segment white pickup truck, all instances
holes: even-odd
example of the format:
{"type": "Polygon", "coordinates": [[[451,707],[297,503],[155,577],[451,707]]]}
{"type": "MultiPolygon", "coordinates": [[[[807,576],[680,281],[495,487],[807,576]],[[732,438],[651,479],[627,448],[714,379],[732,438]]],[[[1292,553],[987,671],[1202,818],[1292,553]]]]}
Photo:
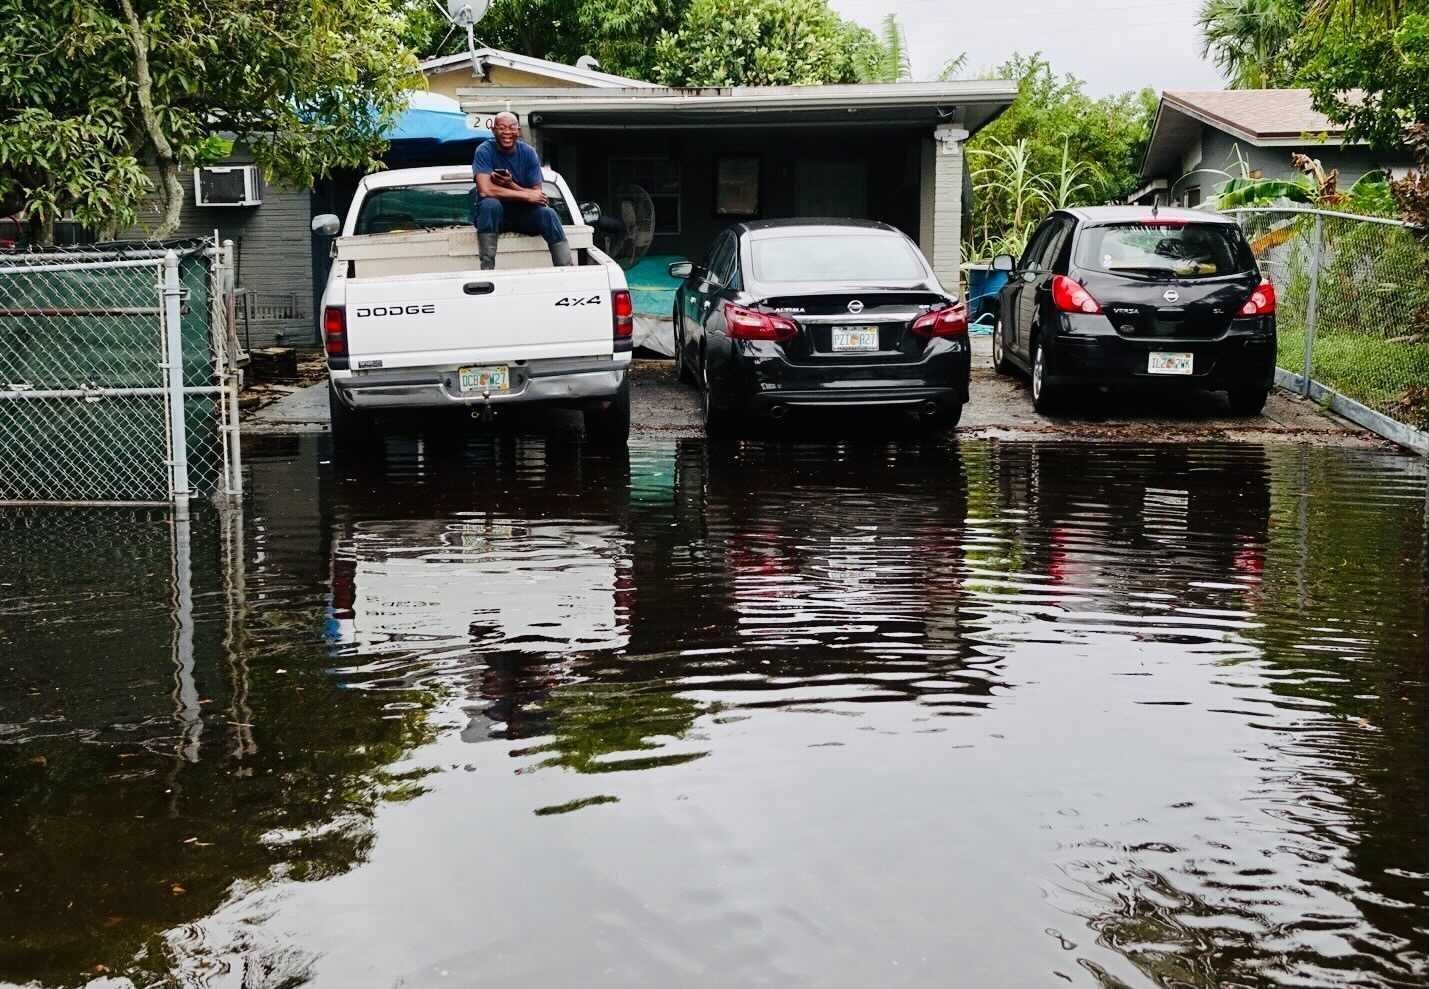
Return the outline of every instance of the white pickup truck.
{"type": "Polygon", "coordinates": [[[592,441],[624,445],[629,433],[630,403],[628,372],[632,348],[633,308],[622,268],[592,244],[592,230],[574,210],[574,199],[560,174],[544,169],[544,191],[565,226],[576,265],[553,268],[546,242],[538,237],[502,234],[495,270],[480,271],[476,235],[471,223],[472,172],[469,167],[451,166],[383,171],[362,178],[344,223],[332,214],[315,217],[313,231],[334,238],[331,269],[322,300],[323,330],[328,361],[331,422],[335,448],[352,451],[368,436],[373,413],[397,409],[468,409],[478,416],[507,405],[541,403],[583,409],[587,435],[592,441]]]}

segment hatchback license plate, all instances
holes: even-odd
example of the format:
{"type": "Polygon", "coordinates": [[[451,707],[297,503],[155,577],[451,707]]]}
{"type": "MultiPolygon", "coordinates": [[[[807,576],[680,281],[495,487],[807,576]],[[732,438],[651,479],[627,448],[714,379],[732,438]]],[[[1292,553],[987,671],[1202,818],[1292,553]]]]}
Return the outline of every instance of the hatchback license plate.
{"type": "Polygon", "coordinates": [[[1193,354],[1189,353],[1163,352],[1150,352],[1148,363],[1148,372],[1152,374],[1189,375],[1193,373],[1193,354]]]}
{"type": "Polygon", "coordinates": [[[872,352],[879,350],[879,335],[877,326],[844,326],[833,328],[832,349],[836,352],[872,352]]]}
{"type": "Polygon", "coordinates": [[[462,367],[459,371],[459,386],[462,393],[480,392],[485,393],[507,392],[510,387],[509,366],[462,367]]]}

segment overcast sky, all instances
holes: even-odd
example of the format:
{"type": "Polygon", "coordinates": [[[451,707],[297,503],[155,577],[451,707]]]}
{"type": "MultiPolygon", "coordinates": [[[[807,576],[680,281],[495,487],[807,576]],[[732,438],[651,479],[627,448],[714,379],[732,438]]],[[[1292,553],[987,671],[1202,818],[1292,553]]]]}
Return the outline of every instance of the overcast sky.
{"type": "Polygon", "coordinates": [[[1069,72],[1086,81],[1089,94],[1096,96],[1147,86],[1157,89],[1220,89],[1224,84],[1214,66],[1200,57],[1200,37],[1195,22],[1201,0],[982,0],[830,0],[831,6],[844,16],[877,31],[885,13],[896,13],[908,38],[914,79],[933,79],[947,59],[967,50],[970,70],[994,67],[1015,51],[1042,51],[1058,74],[1069,72]]]}

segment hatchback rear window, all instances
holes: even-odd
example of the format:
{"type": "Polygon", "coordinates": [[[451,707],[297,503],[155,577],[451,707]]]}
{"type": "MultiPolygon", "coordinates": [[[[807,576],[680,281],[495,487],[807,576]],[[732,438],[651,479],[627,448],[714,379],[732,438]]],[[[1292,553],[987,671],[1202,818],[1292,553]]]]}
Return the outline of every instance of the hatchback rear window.
{"type": "Polygon", "coordinates": [[[751,247],[753,271],[756,280],[763,282],[829,282],[912,281],[924,278],[926,274],[923,264],[910,243],[900,236],[859,234],[853,235],[824,234],[820,235],[778,237],[754,240],[751,247]]]}
{"type": "Polygon", "coordinates": [[[1236,274],[1255,270],[1255,260],[1238,226],[1226,224],[1192,223],[1178,224],[1146,222],[1089,227],[1082,231],[1076,263],[1083,268],[1136,277],[1206,278],[1236,274]]]}

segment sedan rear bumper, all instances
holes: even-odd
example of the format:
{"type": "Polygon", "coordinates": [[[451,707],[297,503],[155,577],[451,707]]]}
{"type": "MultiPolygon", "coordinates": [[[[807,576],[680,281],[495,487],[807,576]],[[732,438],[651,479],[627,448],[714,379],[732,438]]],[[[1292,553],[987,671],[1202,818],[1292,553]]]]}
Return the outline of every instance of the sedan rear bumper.
{"type": "Polygon", "coordinates": [[[1047,344],[1047,380],[1051,383],[1077,385],[1141,385],[1161,387],[1178,385],[1213,390],[1232,388],[1269,388],[1273,384],[1276,356],[1276,338],[1272,321],[1267,331],[1250,320],[1247,327],[1235,327],[1219,339],[1207,340],[1127,338],[1107,326],[1104,317],[1066,316],[1063,331],[1053,335],[1047,344]],[[1191,374],[1152,373],[1148,368],[1151,353],[1191,354],[1192,364],[1191,374]]]}
{"type": "Polygon", "coordinates": [[[823,365],[790,363],[776,344],[750,343],[735,346],[724,361],[712,361],[709,372],[716,403],[731,411],[757,415],[788,407],[865,407],[914,408],[933,403],[942,408],[955,408],[967,402],[970,371],[970,350],[965,340],[937,339],[930,342],[922,359],[913,362],[823,365]]]}

